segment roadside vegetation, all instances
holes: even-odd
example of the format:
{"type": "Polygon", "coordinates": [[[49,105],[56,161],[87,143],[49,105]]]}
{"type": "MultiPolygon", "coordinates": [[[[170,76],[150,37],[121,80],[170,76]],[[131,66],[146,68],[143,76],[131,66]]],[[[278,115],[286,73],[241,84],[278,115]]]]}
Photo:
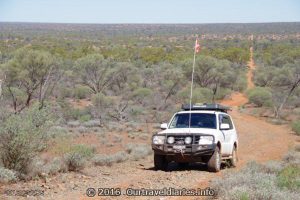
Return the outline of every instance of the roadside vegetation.
{"type": "Polygon", "coordinates": [[[255,162],[248,163],[248,165],[240,171],[236,172],[229,171],[224,177],[223,179],[218,179],[213,182],[211,187],[217,189],[218,193],[218,198],[226,200],[227,199],[235,200],[266,199],[297,199],[300,194],[300,149],[296,148],[295,150],[291,151],[284,157],[282,161],[270,161],[264,164],[260,164],[255,162]]]}

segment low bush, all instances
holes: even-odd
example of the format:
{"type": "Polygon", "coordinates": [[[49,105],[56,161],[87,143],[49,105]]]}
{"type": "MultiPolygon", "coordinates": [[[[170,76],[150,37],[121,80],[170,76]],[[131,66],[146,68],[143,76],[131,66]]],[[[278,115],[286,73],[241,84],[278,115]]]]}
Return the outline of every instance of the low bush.
{"type": "Polygon", "coordinates": [[[296,121],[292,123],[292,130],[298,135],[300,135],[300,121],[296,121]]]}
{"type": "Polygon", "coordinates": [[[69,152],[64,155],[65,160],[68,171],[78,171],[84,168],[85,165],[87,160],[88,159],[92,157],[95,151],[95,149],[86,145],[81,145],[75,145],[70,147],[69,152]]]}
{"type": "Polygon", "coordinates": [[[272,105],[272,94],[267,88],[261,87],[257,87],[252,89],[251,89],[247,91],[247,93],[249,100],[250,103],[253,103],[260,107],[265,106],[269,107],[270,106],[272,105]]]}
{"type": "Polygon", "coordinates": [[[151,154],[152,152],[151,148],[147,145],[141,144],[127,144],[126,149],[127,153],[129,153],[131,158],[131,159],[136,160],[142,159],[143,158],[151,154]]]}
{"type": "Polygon", "coordinates": [[[289,152],[283,157],[283,161],[288,164],[296,165],[300,165],[300,152],[295,151],[291,151],[289,152]]]}
{"type": "Polygon", "coordinates": [[[64,127],[58,126],[54,126],[50,128],[49,133],[49,137],[53,138],[62,137],[66,136],[68,133],[68,129],[64,127]]]}
{"type": "Polygon", "coordinates": [[[14,170],[24,174],[28,173],[28,167],[32,161],[35,156],[46,147],[47,138],[48,138],[49,129],[53,124],[52,122],[54,118],[51,111],[48,107],[42,108],[44,109],[39,109],[38,105],[34,105],[29,109],[25,110],[19,114],[11,115],[6,119],[2,122],[0,122],[0,150],[1,148],[0,154],[1,162],[5,168],[14,170]]]}
{"type": "Polygon", "coordinates": [[[80,122],[78,121],[71,121],[67,122],[67,124],[68,126],[73,128],[78,127],[80,126],[80,122]]]}
{"type": "Polygon", "coordinates": [[[55,158],[45,165],[45,170],[47,174],[54,175],[60,172],[65,172],[67,171],[67,167],[65,162],[63,158],[59,157],[55,157],[55,158]]]}
{"type": "Polygon", "coordinates": [[[30,178],[41,177],[50,175],[54,175],[60,172],[65,172],[67,171],[67,167],[65,161],[62,157],[54,157],[52,160],[48,161],[44,160],[39,157],[36,157],[32,162],[30,166],[30,171],[27,175],[26,178],[30,178]]]}
{"type": "Polygon", "coordinates": [[[89,128],[96,127],[100,127],[100,125],[101,125],[99,120],[90,120],[88,121],[84,121],[86,122],[82,123],[82,125],[89,128]]]}
{"type": "MultiPolygon", "coordinates": [[[[205,88],[197,88],[193,90],[193,95],[192,102],[195,103],[208,103],[212,101],[213,97],[213,92],[211,89],[205,88]]],[[[185,103],[189,102],[189,96],[190,90],[189,88],[185,88],[178,92],[177,97],[178,102],[182,103],[183,104],[187,104],[185,103]]]]}
{"type": "Polygon", "coordinates": [[[65,85],[63,86],[58,89],[59,97],[60,98],[62,99],[67,98],[72,98],[73,94],[73,89],[70,88],[65,86],[65,85]]]}
{"type": "Polygon", "coordinates": [[[290,151],[284,158],[282,162],[278,161],[271,161],[265,164],[258,164],[254,162],[248,163],[248,165],[244,168],[238,172],[234,172],[230,171],[225,174],[223,178],[215,179],[212,183],[212,187],[216,189],[218,194],[218,198],[227,200],[254,199],[273,199],[277,200],[286,199],[298,199],[300,192],[300,152],[290,151]]]}
{"type": "Polygon", "coordinates": [[[89,87],[80,85],[76,85],[76,87],[74,89],[74,95],[75,99],[83,99],[87,98],[90,94],[91,92],[89,87]]]}
{"type": "Polygon", "coordinates": [[[110,166],[115,163],[118,163],[126,161],[128,159],[128,155],[123,151],[110,155],[95,155],[93,159],[93,161],[95,165],[104,166],[110,166]]]}
{"type": "Polygon", "coordinates": [[[14,171],[1,167],[0,168],[0,183],[9,183],[14,182],[18,180],[16,173],[14,171]]]}
{"type": "Polygon", "coordinates": [[[83,115],[79,117],[79,121],[83,123],[83,122],[87,122],[87,121],[91,120],[92,116],[90,114],[86,114],[84,115],[83,115]]]}
{"type": "Polygon", "coordinates": [[[79,127],[75,130],[77,131],[81,134],[88,132],[88,129],[86,127],[82,126],[79,127]]]}
{"type": "Polygon", "coordinates": [[[230,89],[226,88],[219,88],[216,93],[215,98],[215,100],[220,100],[224,99],[227,95],[230,95],[232,91],[230,89]]]}
{"type": "Polygon", "coordinates": [[[78,171],[84,168],[84,167],[86,163],[86,158],[81,154],[77,152],[70,152],[72,153],[67,153],[64,158],[65,158],[66,163],[68,171],[78,171]]]}
{"type": "Polygon", "coordinates": [[[74,107],[70,105],[71,104],[65,101],[60,101],[62,102],[59,102],[61,108],[61,112],[64,120],[67,121],[73,121],[80,120],[81,117],[85,115],[90,115],[91,111],[89,107],[83,108],[82,109],[74,108],[74,107]]]}
{"type": "Polygon", "coordinates": [[[284,188],[286,188],[292,190],[299,190],[300,188],[300,166],[294,165],[290,165],[288,166],[287,166],[280,171],[278,175],[277,180],[279,187],[284,188]]]}

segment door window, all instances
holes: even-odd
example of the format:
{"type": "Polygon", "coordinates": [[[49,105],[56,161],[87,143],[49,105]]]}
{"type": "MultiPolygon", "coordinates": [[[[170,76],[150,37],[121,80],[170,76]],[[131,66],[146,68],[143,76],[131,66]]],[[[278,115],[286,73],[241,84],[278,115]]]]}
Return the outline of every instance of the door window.
{"type": "Polygon", "coordinates": [[[220,115],[220,120],[219,120],[221,125],[221,123],[228,124],[229,124],[230,129],[233,129],[233,125],[231,120],[229,116],[225,115],[220,115]]]}

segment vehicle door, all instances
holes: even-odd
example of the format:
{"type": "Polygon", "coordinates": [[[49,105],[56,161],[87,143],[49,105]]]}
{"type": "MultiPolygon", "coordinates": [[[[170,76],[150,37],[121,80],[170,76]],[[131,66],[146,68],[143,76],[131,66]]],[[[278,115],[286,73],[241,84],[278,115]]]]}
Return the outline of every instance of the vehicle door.
{"type": "Polygon", "coordinates": [[[220,130],[223,135],[224,139],[224,141],[221,148],[222,155],[227,156],[227,155],[231,155],[232,151],[233,144],[232,140],[233,142],[235,135],[235,130],[233,124],[229,115],[224,114],[220,114],[219,117],[219,129],[221,124],[221,123],[230,125],[229,126],[229,129],[221,130],[220,130]]]}

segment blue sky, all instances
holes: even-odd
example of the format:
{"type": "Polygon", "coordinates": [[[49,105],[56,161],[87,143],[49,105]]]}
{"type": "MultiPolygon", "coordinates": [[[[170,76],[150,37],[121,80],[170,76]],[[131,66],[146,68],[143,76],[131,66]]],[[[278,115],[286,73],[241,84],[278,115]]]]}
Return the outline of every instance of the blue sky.
{"type": "Polygon", "coordinates": [[[253,22],[273,22],[300,21],[300,0],[207,0],[0,0],[0,21],[21,22],[32,22],[87,23],[221,23],[230,22],[234,23],[253,22]]]}

